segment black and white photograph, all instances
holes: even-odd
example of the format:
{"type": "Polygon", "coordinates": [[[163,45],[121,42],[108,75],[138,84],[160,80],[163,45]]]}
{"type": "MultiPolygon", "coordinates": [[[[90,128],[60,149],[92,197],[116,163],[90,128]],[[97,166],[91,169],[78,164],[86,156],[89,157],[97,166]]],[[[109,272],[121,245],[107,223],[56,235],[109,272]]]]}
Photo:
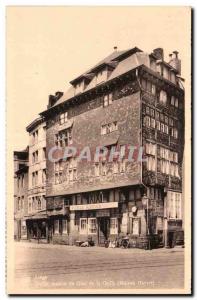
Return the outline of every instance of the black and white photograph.
{"type": "Polygon", "coordinates": [[[7,294],[191,294],[191,92],[191,8],[184,6],[120,7],[110,6],[9,6],[6,11],[7,83],[7,153],[8,157],[7,216],[7,294]]]}

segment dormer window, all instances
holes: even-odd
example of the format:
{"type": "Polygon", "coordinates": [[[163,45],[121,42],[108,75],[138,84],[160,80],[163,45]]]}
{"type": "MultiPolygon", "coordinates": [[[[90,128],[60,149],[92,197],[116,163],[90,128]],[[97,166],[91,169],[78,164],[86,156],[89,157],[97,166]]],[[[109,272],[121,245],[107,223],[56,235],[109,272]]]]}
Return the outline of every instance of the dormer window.
{"type": "Polygon", "coordinates": [[[68,112],[67,112],[60,114],[59,121],[60,125],[61,125],[67,122],[68,120],[68,112]]]}
{"type": "Polygon", "coordinates": [[[101,83],[107,80],[107,68],[103,69],[97,72],[96,77],[96,85],[101,83]]]}

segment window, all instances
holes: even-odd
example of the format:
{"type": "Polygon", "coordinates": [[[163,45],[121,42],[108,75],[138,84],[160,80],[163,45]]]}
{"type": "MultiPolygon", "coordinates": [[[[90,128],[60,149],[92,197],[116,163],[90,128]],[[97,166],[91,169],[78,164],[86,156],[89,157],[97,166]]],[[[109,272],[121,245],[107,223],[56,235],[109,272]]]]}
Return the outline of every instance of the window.
{"type": "Polygon", "coordinates": [[[148,92],[154,95],[156,94],[156,86],[150,81],[143,78],[142,77],[141,84],[143,89],[148,92]]]}
{"type": "Polygon", "coordinates": [[[46,169],[43,169],[42,172],[42,183],[45,184],[46,182],[46,169]]]}
{"type": "Polygon", "coordinates": [[[171,96],[171,105],[178,108],[179,106],[179,99],[174,96],[171,96]]]}
{"type": "Polygon", "coordinates": [[[178,163],[178,153],[173,151],[170,151],[170,160],[174,162],[178,163]]]}
{"type": "Polygon", "coordinates": [[[147,154],[156,155],[156,144],[148,143],[146,145],[146,152],[147,154]]]}
{"type": "Polygon", "coordinates": [[[161,128],[160,124],[161,126],[160,121],[156,121],[156,125],[157,131],[158,129],[160,132],[161,128]]]}
{"type": "Polygon", "coordinates": [[[171,162],[170,165],[170,174],[171,176],[179,178],[180,177],[179,174],[179,168],[178,164],[171,162]]]}
{"type": "Polygon", "coordinates": [[[161,132],[164,132],[165,130],[164,124],[162,123],[160,123],[161,132]]]}
{"type": "Polygon", "coordinates": [[[167,214],[168,218],[173,219],[182,219],[181,208],[181,193],[173,192],[169,191],[168,193],[167,200],[167,214]]]}
{"type": "Polygon", "coordinates": [[[37,185],[38,183],[38,171],[34,171],[36,172],[32,172],[32,185],[33,187],[37,185]]]}
{"type": "Polygon", "coordinates": [[[28,200],[28,211],[29,213],[32,212],[32,199],[30,197],[28,200]]]}
{"type": "Polygon", "coordinates": [[[174,120],[171,118],[169,118],[169,125],[172,126],[174,125],[174,120]]]}
{"type": "Polygon", "coordinates": [[[59,220],[54,220],[54,234],[59,234],[59,220]]]}
{"type": "Polygon", "coordinates": [[[143,120],[143,122],[144,126],[149,127],[150,127],[150,117],[149,116],[145,116],[143,120]]]}
{"type": "Polygon", "coordinates": [[[41,210],[41,200],[39,196],[38,198],[37,209],[40,210],[41,210]]]}
{"type": "Polygon", "coordinates": [[[59,160],[59,161],[54,163],[55,173],[55,184],[59,184],[63,182],[63,175],[62,175],[64,167],[63,166],[63,160],[59,160]]]}
{"type": "Polygon", "coordinates": [[[68,232],[68,223],[66,219],[62,219],[62,232],[63,234],[67,234],[68,232]]]}
{"type": "Polygon", "coordinates": [[[61,125],[67,122],[68,120],[68,112],[67,112],[60,114],[59,119],[60,126],[61,125]]]}
{"type": "Polygon", "coordinates": [[[38,162],[38,150],[32,153],[32,162],[33,164],[37,162],[38,162]]]}
{"type": "Polygon", "coordinates": [[[168,134],[168,125],[164,125],[164,133],[168,134]]]}
{"type": "Polygon", "coordinates": [[[88,218],[88,234],[96,234],[97,233],[96,218],[88,218]]]}
{"type": "Polygon", "coordinates": [[[116,218],[110,218],[110,234],[118,234],[118,219],[116,218]]]}
{"type": "Polygon", "coordinates": [[[157,110],[155,113],[155,117],[158,121],[159,119],[159,112],[157,110]]]}
{"type": "Polygon", "coordinates": [[[46,147],[43,147],[43,158],[45,161],[46,157],[46,147]]]}
{"type": "Polygon", "coordinates": [[[77,179],[77,163],[76,158],[72,157],[68,159],[68,163],[69,181],[76,181],[77,179]]]}
{"type": "Polygon", "coordinates": [[[178,107],[179,103],[178,102],[178,98],[175,98],[175,107],[179,108],[178,107]]]}
{"type": "Polygon", "coordinates": [[[176,139],[178,138],[178,130],[176,128],[172,128],[171,130],[171,134],[170,135],[176,139]]]}
{"type": "Polygon", "coordinates": [[[151,127],[154,128],[155,128],[155,119],[151,118],[151,127]]]}
{"type": "Polygon", "coordinates": [[[88,230],[87,225],[87,218],[80,218],[80,234],[87,234],[87,228],[88,230]]]}
{"type": "Polygon", "coordinates": [[[19,212],[21,208],[21,201],[20,197],[18,197],[17,202],[17,208],[19,212]]]}
{"type": "Polygon", "coordinates": [[[32,144],[34,144],[38,142],[38,130],[37,130],[33,132],[32,135],[32,144]]]}
{"type": "Polygon", "coordinates": [[[167,93],[163,90],[161,90],[160,93],[160,98],[159,96],[160,103],[165,104],[167,103],[167,93]]]}
{"type": "Polygon", "coordinates": [[[106,124],[101,126],[101,135],[104,135],[112,132],[118,130],[118,126],[116,121],[108,124],[106,124]]]}
{"type": "Polygon", "coordinates": [[[155,171],[156,164],[155,163],[155,158],[151,156],[147,158],[147,169],[151,171],[155,171]]]}
{"type": "Polygon", "coordinates": [[[171,105],[174,106],[175,104],[175,97],[173,96],[171,96],[171,105]]]}
{"type": "Polygon", "coordinates": [[[150,114],[153,118],[155,114],[155,113],[154,109],[150,109],[150,114]]]}
{"type": "Polygon", "coordinates": [[[104,107],[109,106],[111,103],[112,105],[113,99],[112,93],[110,93],[105,95],[104,96],[104,101],[103,99],[104,102],[103,103],[104,107]]]}
{"type": "Polygon", "coordinates": [[[72,129],[70,128],[63,130],[59,132],[59,133],[55,135],[55,144],[60,147],[65,147],[71,144],[72,144],[72,129]]]}

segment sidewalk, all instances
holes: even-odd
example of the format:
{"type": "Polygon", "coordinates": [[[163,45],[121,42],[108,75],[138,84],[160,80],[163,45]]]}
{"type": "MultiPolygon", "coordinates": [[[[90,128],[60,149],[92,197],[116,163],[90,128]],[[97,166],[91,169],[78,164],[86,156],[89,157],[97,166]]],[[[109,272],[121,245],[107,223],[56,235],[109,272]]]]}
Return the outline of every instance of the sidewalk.
{"type": "Polygon", "coordinates": [[[184,248],[181,247],[183,246],[177,246],[173,248],[161,248],[149,250],[147,250],[136,248],[122,249],[124,248],[108,248],[96,246],[90,247],[82,247],[66,245],[53,244],[43,243],[43,241],[39,243],[35,240],[30,242],[30,241],[21,240],[21,241],[15,243],[16,247],[24,247],[34,249],[32,248],[53,249],[58,249],[72,251],[88,251],[88,253],[91,249],[91,252],[112,252],[121,253],[119,252],[129,253],[127,252],[134,254],[134,253],[145,254],[145,253],[150,254],[159,254],[164,253],[162,254],[169,253],[180,252],[184,252],[184,248]]]}

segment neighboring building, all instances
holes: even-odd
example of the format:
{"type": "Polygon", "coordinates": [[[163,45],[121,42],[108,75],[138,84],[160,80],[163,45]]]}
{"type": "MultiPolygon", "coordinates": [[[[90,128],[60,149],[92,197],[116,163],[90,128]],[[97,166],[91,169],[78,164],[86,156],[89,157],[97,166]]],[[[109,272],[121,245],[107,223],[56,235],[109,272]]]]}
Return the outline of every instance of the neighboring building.
{"type": "Polygon", "coordinates": [[[28,239],[35,238],[46,238],[46,221],[47,217],[46,212],[46,202],[45,198],[46,188],[46,125],[42,117],[38,117],[40,118],[35,119],[32,123],[28,125],[26,129],[29,134],[29,169],[28,192],[28,211],[26,217],[28,239]]]}
{"type": "Polygon", "coordinates": [[[91,237],[98,245],[103,245],[106,240],[128,235],[134,246],[145,247],[148,235],[155,239],[156,244],[162,243],[168,245],[177,234],[177,241],[182,238],[182,166],[184,142],[184,90],[182,86],[180,72],[181,63],[175,50],[170,57],[169,64],[164,61],[163,49],[159,48],[148,54],[135,47],[126,51],[115,51],[87,72],[72,80],[70,89],[63,95],[59,92],[54,96],[50,96],[48,109],[40,114],[45,118],[47,126],[46,134],[47,148],[47,154],[55,146],[63,148],[71,146],[81,149],[86,146],[94,149],[98,146],[105,146],[110,150],[114,145],[124,152],[124,145],[143,146],[146,152],[147,162],[121,160],[120,162],[104,160],[97,162],[78,161],[72,154],[67,161],[60,159],[57,163],[47,159],[47,186],[46,191],[49,228],[49,235],[54,242],[72,244],[77,240],[86,240],[91,237]]]}
{"type": "Polygon", "coordinates": [[[14,238],[18,240],[27,238],[27,234],[26,223],[24,216],[26,215],[27,211],[27,203],[28,181],[28,148],[22,151],[14,151],[14,238]]]}

